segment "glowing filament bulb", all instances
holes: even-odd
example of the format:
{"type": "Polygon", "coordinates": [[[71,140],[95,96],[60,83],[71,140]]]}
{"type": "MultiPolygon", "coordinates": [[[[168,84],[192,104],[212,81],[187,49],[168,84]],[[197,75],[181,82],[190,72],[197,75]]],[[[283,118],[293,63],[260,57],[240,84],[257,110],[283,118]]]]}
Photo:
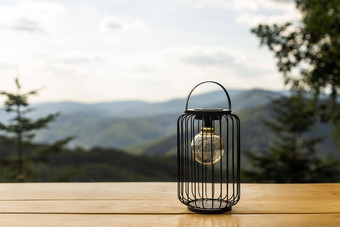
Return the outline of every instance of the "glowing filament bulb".
{"type": "Polygon", "coordinates": [[[191,143],[191,146],[192,154],[195,158],[196,161],[200,163],[205,165],[209,165],[217,163],[222,157],[224,153],[224,145],[223,141],[215,132],[213,127],[203,127],[201,132],[198,133],[194,138],[191,143]]]}

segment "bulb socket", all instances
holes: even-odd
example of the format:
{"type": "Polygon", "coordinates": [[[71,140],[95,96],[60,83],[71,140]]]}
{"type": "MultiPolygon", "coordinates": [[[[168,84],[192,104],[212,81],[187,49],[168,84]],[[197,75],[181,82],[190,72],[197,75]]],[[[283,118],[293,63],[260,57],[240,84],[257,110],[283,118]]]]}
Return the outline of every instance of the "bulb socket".
{"type": "Polygon", "coordinates": [[[212,126],[212,122],[211,118],[204,118],[203,121],[203,127],[211,128],[212,126]]]}

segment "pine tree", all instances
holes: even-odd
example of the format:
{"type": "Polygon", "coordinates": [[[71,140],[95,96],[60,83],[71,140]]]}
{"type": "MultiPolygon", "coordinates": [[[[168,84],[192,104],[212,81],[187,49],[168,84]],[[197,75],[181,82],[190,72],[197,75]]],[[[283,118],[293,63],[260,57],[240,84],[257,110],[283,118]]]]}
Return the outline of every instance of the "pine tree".
{"type": "Polygon", "coordinates": [[[9,120],[7,124],[0,122],[0,131],[3,131],[6,138],[7,144],[11,144],[15,153],[12,152],[6,155],[2,155],[0,158],[1,170],[2,175],[1,180],[6,181],[28,181],[32,179],[33,175],[33,170],[30,169],[29,164],[31,162],[36,162],[47,161],[48,154],[52,152],[59,152],[65,144],[67,144],[72,138],[69,137],[58,141],[50,145],[38,146],[31,141],[35,136],[36,131],[46,128],[50,122],[54,121],[59,114],[57,113],[48,115],[34,120],[26,115],[33,110],[28,103],[29,96],[38,94],[39,89],[30,91],[26,93],[22,93],[20,84],[17,77],[15,81],[17,92],[13,93],[5,91],[0,91],[0,94],[7,98],[4,104],[5,111],[13,117],[9,120]]]}
{"type": "Polygon", "coordinates": [[[244,171],[245,176],[251,181],[260,182],[291,183],[316,182],[333,182],[337,180],[340,173],[338,166],[340,163],[330,158],[322,159],[318,157],[315,151],[315,146],[323,140],[323,137],[317,136],[306,135],[314,125],[314,117],[313,108],[309,105],[307,96],[300,91],[289,97],[283,97],[273,100],[271,104],[273,113],[273,120],[269,120],[265,121],[266,126],[272,131],[276,139],[270,146],[268,150],[263,151],[258,154],[246,153],[254,169],[244,171]]]}

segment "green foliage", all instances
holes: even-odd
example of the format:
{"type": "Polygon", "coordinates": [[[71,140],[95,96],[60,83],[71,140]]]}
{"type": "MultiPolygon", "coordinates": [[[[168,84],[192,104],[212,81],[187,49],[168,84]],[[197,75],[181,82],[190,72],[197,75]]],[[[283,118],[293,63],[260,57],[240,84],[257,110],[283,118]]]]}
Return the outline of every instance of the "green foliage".
{"type": "MultiPolygon", "coordinates": [[[[91,150],[85,151],[81,149],[77,149],[69,151],[65,151],[50,157],[50,169],[56,171],[60,169],[69,169],[66,174],[70,172],[73,174],[68,177],[62,180],[71,181],[148,181],[174,181],[176,178],[176,159],[172,158],[147,156],[134,156],[112,148],[105,149],[101,148],[92,148],[91,150]]],[[[48,180],[52,181],[59,180],[50,176],[48,180]]],[[[59,177],[59,173],[55,175],[59,177]]]]}
{"type": "Polygon", "coordinates": [[[8,138],[6,142],[13,141],[12,151],[16,151],[16,154],[10,153],[0,158],[2,178],[9,181],[28,181],[32,178],[33,172],[30,166],[30,162],[46,161],[46,156],[52,152],[58,152],[71,138],[60,140],[51,145],[37,148],[31,141],[35,136],[36,131],[46,128],[49,123],[55,120],[58,114],[52,114],[33,120],[26,115],[33,110],[29,106],[28,99],[30,95],[36,95],[39,90],[35,90],[25,93],[21,93],[21,86],[17,77],[15,83],[17,88],[17,92],[13,93],[5,91],[1,91],[0,94],[7,98],[4,104],[6,112],[14,114],[14,117],[10,119],[7,124],[0,122],[0,131],[3,131],[8,138]]]}
{"type": "Polygon", "coordinates": [[[338,101],[340,89],[340,28],[339,24],[340,18],[340,0],[296,0],[297,7],[302,13],[303,17],[301,22],[292,23],[288,23],[281,25],[260,25],[256,28],[251,30],[260,38],[262,44],[267,45],[270,50],[275,54],[279,71],[283,73],[285,83],[290,85],[294,89],[303,89],[310,90],[313,94],[314,111],[321,116],[321,120],[331,121],[336,127],[335,135],[340,134],[340,105],[338,101]],[[327,99],[319,102],[322,92],[328,92],[327,99]]]}
{"type": "MultiPolygon", "coordinates": [[[[31,173],[29,180],[33,182],[110,182],[115,181],[119,182],[138,181],[176,181],[176,157],[159,157],[143,155],[137,156],[128,154],[119,150],[111,148],[106,149],[102,148],[93,148],[89,150],[84,150],[80,148],[68,149],[65,148],[57,153],[52,153],[45,157],[46,162],[31,162],[29,166],[31,173]]],[[[0,136],[0,155],[3,156],[10,154],[15,145],[12,140],[0,136]]],[[[51,146],[44,144],[35,144],[34,149],[43,150],[51,146]]],[[[4,177],[0,177],[0,182],[6,182],[15,181],[4,177]]],[[[4,175],[8,169],[0,168],[0,176],[4,175]]]]}
{"type": "Polygon", "coordinates": [[[294,95],[273,100],[272,107],[275,115],[274,120],[266,121],[265,123],[269,129],[273,132],[276,137],[275,142],[266,150],[257,154],[247,153],[250,163],[255,168],[250,170],[245,170],[244,174],[249,181],[262,182],[288,183],[307,182],[335,182],[339,180],[340,170],[338,166],[340,163],[330,158],[325,159],[318,157],[315,151],[315,146],[323,140],[323,137],[317,136],[307,136],[306,132],[311,130],[314,124],[314,116],[312,108],[308,104],[308,100],[302,92],[296,92],[294,95]]]}
{"type": "Polygon", "coordinates": [[[296,0],[296,5],[302,14],[302,21],[286,23],[282,25],[260,25],[252,30],[260,39],[261,45],[265,45],[276,55],[278,71],[282,72],[285,84],[290,86],[293,92],[292,97],[284,97],[273,101],[274,120],[266,122],[267,127],[275,134],[277,139],[270,148],[259,154],[248,153],[247,156],[255,167],[253,171],[245,171],[245,175],[254,181],[269,182],[333,182],[339,180],[339,162],[330,157],[326,159],[322,159],[316,155],[315,148],[324,138],[318,136],[310,137],[305,136],[312,133],[312,127],[318,123],[317,116],[324,122],[331,122],[334,127],[334,137],[335,144],[339,145],[340,131],[340,106],[338,98],[340,90],[340,28],[339,24],[340,18],[340,0],[296,0]]]}

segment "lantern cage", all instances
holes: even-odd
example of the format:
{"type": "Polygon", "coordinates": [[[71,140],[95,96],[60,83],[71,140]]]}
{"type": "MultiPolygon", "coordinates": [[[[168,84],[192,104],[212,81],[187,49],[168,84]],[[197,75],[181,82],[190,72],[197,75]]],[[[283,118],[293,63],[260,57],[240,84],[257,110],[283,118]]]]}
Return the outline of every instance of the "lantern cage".
{"type": "Polygon", "coordinates": [[[185,113],[180,116],[177,121],[177,187],[178,199],[187,206],[189,210],[199,213],[221,213],[229,211],[240,199],[240,120],[236,115],[231,113],[231,104],[230,97],[226,89],[219,83],[212,81],[205,81],[195,86],[188,95],[185,108],[185,113]],[[223,90],[226,96],[229,107],[228,109],[216,108],[200,108],[188,109],[188,104],[191,94],[196,88],[205,83],[213,83],[219,85],[223,90]]]}

